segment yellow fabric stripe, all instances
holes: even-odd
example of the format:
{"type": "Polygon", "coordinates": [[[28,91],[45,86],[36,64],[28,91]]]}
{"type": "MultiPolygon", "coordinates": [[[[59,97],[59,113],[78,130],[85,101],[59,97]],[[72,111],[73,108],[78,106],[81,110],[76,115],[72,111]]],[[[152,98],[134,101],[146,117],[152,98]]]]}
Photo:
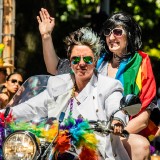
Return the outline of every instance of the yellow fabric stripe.
{"type": "Polygon", "coordinates": [[[140,92],[142,88],[142,78],[141,77],[142,69],[140,65],[139,69],[136,79],[136,83],[139,89],[140,92]]]}

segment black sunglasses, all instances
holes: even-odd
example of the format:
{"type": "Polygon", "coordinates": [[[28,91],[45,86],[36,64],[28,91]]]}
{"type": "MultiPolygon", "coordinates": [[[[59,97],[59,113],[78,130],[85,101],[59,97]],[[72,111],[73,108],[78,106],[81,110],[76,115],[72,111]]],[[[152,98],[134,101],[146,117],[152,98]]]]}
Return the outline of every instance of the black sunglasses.
{"type": "Polygon", "coordinates": [[[12,82],[10,83],[18,83],[20,86],[24,83],[21,81],[19,81],[15,79],[11,79],[13,80],[7,80],[12,82]]]}
{"type": "MultiPolygon", "coordinates": [[[[90,56],[86,56],[82,57],[84,62],[87,64],[92,64],[93,62],[93,58],[90,56]]],[[[79,56],[74,56],[72,57],[71,58],[71,63],[74,64],[74,65],[79,63],[81,59],[81,57],[79,56]]]]}
{"type": "Polygon", "coordinates": [[[108,28],[104,31],[104,36],[109,36],[113,33],[114,36],[119,37],[121,37],[124,33],[125,35],[125,33],[124,29],[120,28],[115,28],[111,30],[112,29],[108,28]]]}

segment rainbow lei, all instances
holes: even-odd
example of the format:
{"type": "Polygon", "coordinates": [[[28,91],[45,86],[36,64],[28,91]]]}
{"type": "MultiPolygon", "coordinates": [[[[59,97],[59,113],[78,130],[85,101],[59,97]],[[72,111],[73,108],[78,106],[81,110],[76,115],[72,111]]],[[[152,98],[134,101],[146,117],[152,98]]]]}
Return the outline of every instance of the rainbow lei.
{"type": "MultiPolygon", "coordinates": [[[[90,128],[89,124],[87,120],[83,120],[82,118],[74,119],[70,116],[69,118],[65,120],[63,125],[60,126],[60,131],[58,136],[55,142],[56,145],[55,148],[57,156],[64,153],[70,149],[71,145],[74,145],[77,149],[81,149],[81,153],[79,155],[80,160],[98,160],[98,156],[97,149],[98,140],[96,139],[95,135],[91,129],[90,131],[90,128]]],[[[52,142],[52,141],[55,137],[57,133],[58,126],[58,122],[56,121],[55,120],[48,130],[45,130],[45,128],[46,122],[42,122],[37,125],[38,124],[33,124],[30,122],[15,121],[9,123],[8,126],[10,128],[11,132],[13,132],[17,130],[24,130],[29,131],[36,135],[39,138],[45,138],[48,142],[52,142]]]]}
{"type": "MultiPolygon", "coordinates": [[[[60,130],[58,135],[55,141],[55,151],[54,156],[57,157],[70,149],[71,145],[74,145],[77,149],[81,149],[81,151],[79,155],[80,160],[98,160],[97,146],[98,142],[93,132],[90,128],[88,121],[81,118],[75,119],[70,115],[64,122],[64,124],[60,126],[60,130]]],[[[22,130],[29,131],[36,135],[39,138],[45,138],[47,142],[52,142],[56,135],[57,135],[58,127],[58,121],[53,121],[48,130],[45,130],[45,126],[47,125],[47,120],[42,121],[39,123],[34,124],[33,122],[26,122],[15,120],[13,118],[11,114],[7,117],[7,119],[6,124],[11,133],[18,130],[22,130]]],[[[4,123],[1,123],[1,134],[3,134],[4,130],[4,123]]],[[[2,120],[4,120],[4,115],[1,113],[2,120]]],[[[2,147],[2,143],[1,141],[1,145],[2,147]]]]}
{"type": "Polygon", "coordinates": [[[79,158],[82,160],[97,160],[98,158],[97,147],[98,141],[95,136],[95,135],[91,129],[90,131],[90,127],[88,121],[81,118],[76,119],[76,120],[71,117],[67,118],[69,119],[66,119],[63,126],[61,126],[61,131],[57,139],[56,146],[56,150],[60,151],[59,152],[59,153],[63,153],[68,150],[71,146],[71,144],[75,146],[77,149],[81,149],[81,153],[79,154],[79,158]],[[63,142],[62,140],[63,138],[63,142]],[[86,156],[87,154],[87,158],[86,156]]]}

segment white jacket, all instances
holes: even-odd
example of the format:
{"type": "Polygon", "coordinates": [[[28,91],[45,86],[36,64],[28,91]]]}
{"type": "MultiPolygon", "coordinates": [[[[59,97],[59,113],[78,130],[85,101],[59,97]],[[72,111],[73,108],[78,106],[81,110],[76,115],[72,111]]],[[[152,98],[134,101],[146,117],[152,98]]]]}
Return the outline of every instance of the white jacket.
{"type": "MultiPolygon", "coordinates": [[[[51,76],[48,81],[47,89],[38,95],[19,105],[13,107],[13,114],[16,118],[20,118],[26,120],[30,120],[36,117],[54,117],[58,118],[61,112],[67,110],[69,101],[71,96],[72,89],[74,85],[74,80],[70,74],[62,74],[64,75],[51,76]]],[[[119,81],[102,75],[93,75],[91,79],[84,89],[80,92],[78,96],[76,97],[80,103],[80,104],[76,106],[78,111],[85,119],[92,120],[109,120],[112,113],[119,108],[120,102],[122,95],[123,89],[119,81]]],[[[98,139],[100,140],[99,149],[102,155],[103,155],[101,159],[112,160],[129,160],[128,154],[126,152],[118,136],[117,136],[111,134],[107,136],[97,135],[98,139]]],[[[126,125],[127,117],[122,111],[118,111],[114,116],[120,120],[126,125]]]]}

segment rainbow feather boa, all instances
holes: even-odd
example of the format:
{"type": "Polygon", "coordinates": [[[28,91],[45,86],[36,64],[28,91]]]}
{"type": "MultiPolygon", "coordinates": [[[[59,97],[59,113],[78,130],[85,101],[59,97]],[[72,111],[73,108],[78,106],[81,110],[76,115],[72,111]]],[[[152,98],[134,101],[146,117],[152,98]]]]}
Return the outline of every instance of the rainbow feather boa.
{"type": "MultiPolygon", "coordinates": [[[[88,121],[81,118],[75,119],[71,117],[70,117],[64,121],[63,125],[60,126],[60,130],[58,135],[55,141],[56,143],[55,147],[56,155],[64,153],[70,149],[71,145],[74,145],[77,149],[81,149],[81,151],[79,155],[79,159],[82,160],[98,160],[98,156],[97,147],[98,141],[95,136],[93,132],[90,128],[88,121]]],[[[57,121],[53,121],[48,130],[44,129],[47,124],[47,120],[41,121],[42,122],[36,124],[29,122],[24,122],[12,119],[11,114],[7,122],[7,126],[11,132],[11,133],[18,130],[24,130],[29,131],[36,135],[39,138],[45,138],[47,142],[52,142],[55,137],[56,137],[58,129],[58,123],[57,121]]],[[[0,118],[4,117],[1,113],[0,118]]],[[[1,127],[2,128],[4,127],[4,123],[1,127]]]]}

